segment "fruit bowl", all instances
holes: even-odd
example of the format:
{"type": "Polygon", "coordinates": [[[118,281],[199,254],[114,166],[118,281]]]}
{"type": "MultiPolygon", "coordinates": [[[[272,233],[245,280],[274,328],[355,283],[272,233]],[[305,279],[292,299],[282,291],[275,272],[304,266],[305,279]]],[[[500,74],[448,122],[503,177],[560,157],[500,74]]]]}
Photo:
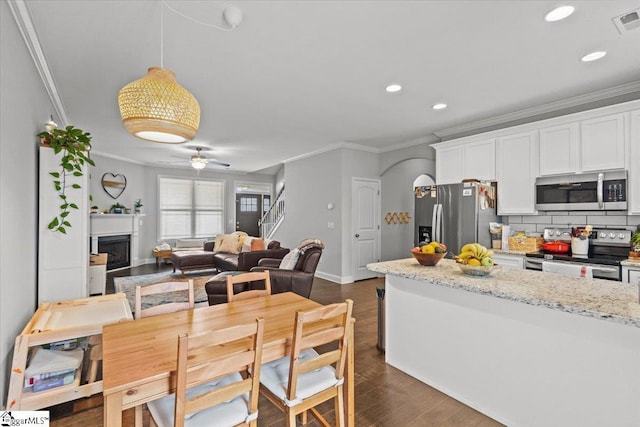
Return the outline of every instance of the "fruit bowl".
{"type": "Polygon", "coordinates": [[[459,263],[457,263],[458,266],[463,273],[464,274],[472,276],[488,276],[495,270],[495,266],[475,266],[459,263]]]}
{"type": "Polygon", "coordinates": [[[420,252],[416,252],[412,250],[411,253],[421,266],[435,266],[445,255],[445,253],[437,253],[429,254],[420,252]]]}

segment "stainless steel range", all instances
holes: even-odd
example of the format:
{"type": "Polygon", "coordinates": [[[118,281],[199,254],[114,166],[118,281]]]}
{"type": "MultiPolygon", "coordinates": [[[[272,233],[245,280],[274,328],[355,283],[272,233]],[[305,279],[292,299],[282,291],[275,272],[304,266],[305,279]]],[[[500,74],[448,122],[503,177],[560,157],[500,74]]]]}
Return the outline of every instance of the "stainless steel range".
{"type": "MultiPolygon", "coordinates": [[[[632,232],[628,230],[604,229],[593,229],[589,237],[589,248],[588,255],[572,255],[570,248],[568,253],[549,253],[544,251],[527,253],[525,257],[525,268],[532,270],[542,270],[542,263],[547,262],[568,264],[584,266],[592,268],[594,278],[620,281],[622,277],[621,261],[627,259],[630,248],[630,240],[632,232]]],[[[545,242],[557,241],[568,242],[570,247],[571,238],[570,229],[554,229],[550,228],[544,230],[544,236],[545,242]]]]}

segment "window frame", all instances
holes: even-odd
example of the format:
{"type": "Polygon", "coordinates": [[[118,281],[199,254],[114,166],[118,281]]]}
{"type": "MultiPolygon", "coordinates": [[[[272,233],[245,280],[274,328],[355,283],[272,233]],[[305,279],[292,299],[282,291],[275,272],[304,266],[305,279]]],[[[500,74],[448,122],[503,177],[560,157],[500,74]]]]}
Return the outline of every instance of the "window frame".
{"type": "Polygon", "coordinates": [[[197,212],[221,212],[221,229],[219,233],[225,233],[226,215],[226,206],[227,202],[226,197],[226,180],[222,179],[178,176],[168,175],[157,175],[157,229],[156,231],[157,241],[174,241],[180,239],[195,239],[214,238],[216,234],[209,236],[195,237],[196,227],[197,212]],[[162,180],[176,180],[189,181],[191,184],[191,209],[189,210],[191,217],[191,228],[189,236],[175,237],[166,237],[162,235],[163,211],[183,211],[186,209],[161,209],[162,180]],[[219,183],[221,186],[221,195],[222,207],[219,209],[197,209],[195,205],[196,200],[195,195],[195,185],[199,182],[206,182],[219,183]]]}

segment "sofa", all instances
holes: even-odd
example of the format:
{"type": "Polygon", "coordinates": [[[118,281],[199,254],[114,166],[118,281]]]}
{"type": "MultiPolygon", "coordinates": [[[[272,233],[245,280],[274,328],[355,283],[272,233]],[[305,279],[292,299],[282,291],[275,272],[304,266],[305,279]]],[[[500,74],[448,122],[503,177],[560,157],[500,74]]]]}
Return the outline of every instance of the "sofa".
{"type": "Polygon", "coordinates": [[[220,235],[216,237],[216,241],[205,241],[199,248],[187,247],[176,248],[171,255],[171,261],[173,265],[173,271],[180,270],[184,278],[185,271],[205,269],[216,269],[220,271],[247,271],[258,265],[259,260],[263,258],[271,258],[282,259],[290,250],[286,248],[281,248],[278,241],[269,241],[265,249],[253,250],[245,245],[241,247],[241,240],[242,234],[233,233],[229,235],[220,235]],[[219,240],[226,239],[238,239],[237,245],[222,245],[219,240]]]}
{"type": "MultiPolygon", "coordinates": [[[[315,274],[324,246],[321,241],[314,239],[307,239],[302,242],[299,247],[290,252],[283,258],[263,258],[258,261],[258,265],[251,268],[250,271],[258,271],[269,270],[272,294],[287,292],[294,292],[306,298],[310,297],[315,274]],[[283,265],[289,261],[290,265],[283,265]]],[[[205,286],[209,305],[227,303],[226,282],[226,276],[233,272],[223,272],[209,279],[205,286]]],[[[236,283],[234,287],[234,293],[255,289],[251,283],[236,283]]]]}

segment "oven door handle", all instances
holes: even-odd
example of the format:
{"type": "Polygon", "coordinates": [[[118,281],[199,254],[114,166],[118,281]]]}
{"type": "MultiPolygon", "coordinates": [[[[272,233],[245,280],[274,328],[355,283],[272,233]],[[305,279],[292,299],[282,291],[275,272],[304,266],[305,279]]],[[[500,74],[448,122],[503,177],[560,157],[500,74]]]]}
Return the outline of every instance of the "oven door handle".
{"type": "Polygon", "coordinates": [[[592,270],[597,271],[606,272],[610,272],[617,273],[618,269],[614,268],[600,267],[595,266],[591,266],[592,270]]]}
{"type": "Polygon", "coordinates": [[[542,264],[544,260],[542,259],[538,259],[526,258],[525,262],[526,261],[528,263],[542,265],[542,264]]]}

